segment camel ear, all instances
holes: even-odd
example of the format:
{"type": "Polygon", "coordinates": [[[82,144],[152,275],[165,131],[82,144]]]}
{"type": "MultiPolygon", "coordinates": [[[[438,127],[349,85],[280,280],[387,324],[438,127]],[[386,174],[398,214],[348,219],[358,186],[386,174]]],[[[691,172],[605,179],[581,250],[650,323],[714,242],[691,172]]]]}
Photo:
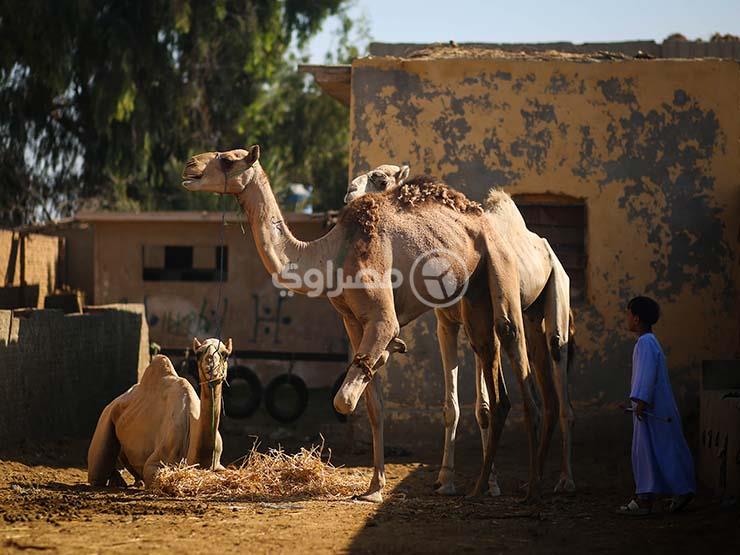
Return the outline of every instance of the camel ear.
{"type": "Polygon", "coordinates": [[[248,153],[244,160],[247,165],[251,167],[255,163],[259,160],[260,154],[260,149],[259,145],[253,145],[247,149],[248,153]]]}
{"type": "Polygon", "coordinates": [[[196,338],[198,337],[194,337],[193,340],[192,347],[194,352],[195,352],[202,346],[201,342],[196,338]]]}
{"type": "Polygon", "coordinates": [[[410,171],[410,167],[407,165],[402,165],[398,173],[396,175],[396,179],[398,186],[402,185],[404,181],[408,178],[410,171]]]}
{"type": "Polygon", "coordinates": [[[227,356],[231,355],[232,351],[232,338],[229,338],[226,343],[225,345],[227,356]]]}

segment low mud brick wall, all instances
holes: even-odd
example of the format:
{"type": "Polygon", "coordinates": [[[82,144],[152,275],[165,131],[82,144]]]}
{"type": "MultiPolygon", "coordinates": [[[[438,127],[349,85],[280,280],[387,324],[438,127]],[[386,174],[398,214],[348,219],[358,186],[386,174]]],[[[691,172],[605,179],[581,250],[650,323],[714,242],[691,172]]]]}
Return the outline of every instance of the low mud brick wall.
{"type": "Polygon", "coordinates": [[[90,437],[103,406],[136,382],[138,373],[148,362],[148,331],[143,304],[122,304],[87,308],[86,313],[65,315],[59,310],[42,310],[0,311],[0,444],[5,445],[31,440],[90,437]]]}

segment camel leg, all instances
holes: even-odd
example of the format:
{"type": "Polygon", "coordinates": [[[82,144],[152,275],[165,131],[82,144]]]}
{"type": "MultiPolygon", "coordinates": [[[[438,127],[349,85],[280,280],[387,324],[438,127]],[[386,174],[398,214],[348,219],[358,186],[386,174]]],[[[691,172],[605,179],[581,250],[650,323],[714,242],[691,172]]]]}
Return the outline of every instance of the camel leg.
{"type": "Polygon", "coordinates": [[[456,433],[460,413],[457,388],[458,380],[457,338],[459,329],[459,325],[446,319],[443,315],[437,314],[437,333],[439,345],[442,356],[445,385],[444,407],[443,411],[445,427],[445,438],[443,458],[436,485],[436,493],[443,495],[456,495],[456,489],[454,483],[454,464],[456,433]]]}
{"type": "MultiPolygon", "coordinates": [[[[484,373],[480,360],[476,356],[477,388],[477,396],[476,405],[481,405],[476,410],[476,416],[481,434],[484,460],[488,449],[488,429],[492,427],[492,447],[495,454],[511,405],[504,379],[500,356],[498,341],[494,333],[493,338],[495,344],[493,352],[499,353],[496,357],[493,372],[497,377],[494,383],[497,389],[494,393],[492,411],[489,407],[489,396],[484,373]]],[[[491,471],[488,481],[488,494],[494,498],[502,494],[498,483],[495,463],[492,459],[491,471]]]]}
{"type": "Polygon", "coordinates": [[[104,486],[108,485],[125,487],[125,482],[115,467],[121,450],[121,446],[115,432],[115,428],[112,416],[113,405],[109,404],[103,411],[97,424],[88,452],[88,484],[95,486],[104,486]]]}
{"type": "Polygon", "coordinates": [[[144,465],[143,472],[143,479],[146,489],[151,488],[162,465],[163,458],[159,451],[156,451],[150,455],[144,465]]]}
{"type": "Polygon", "coordinates": [[[493,331],[493,314],[486,287],[485,297],[481,299],[480,292],[471,292],[471,296],[464,299],[461,308],[461,313],[467,336],[476,355],[476,383],[477,387],[476,414],[483,442],[483,466],[477,483],[471,495],[481,495],[488,489],[492,495],[500,494],[500,489],[496,481],[493,461],[508,410],[508,397],[498,382],[503,377],[499,356],[500,345],[493,331]],[[493,410],[489,409],[489,391],[493,396],[493,410]]]}
{"type": "Polygon", "coordinates": [[[525,322],[526,338],[529,355],[542,399],[544,418],[541,425],[537,455],[537,472],[539,476],[543,476],[545,462],[554,430],[557,413],[557,396],[553,379],[553,370],[546,338],[542,326],[542,318],[528,319],[525,322]]]}
{"type": "Polygon", "coordinates": [[[143,479],[141,475],[137,471],[129,462],[123,451],[121,451],[120,460],[126,470],[133,476],[134,480],[133,487],[138,488],[143,487],[143,479]]]}
{"type": "MultiPolygon", "coordinates": [[[[363,395],[365,399],[372,431],[373,445],[373,459],[374,471],[368,491],[356,498],[359,500],[377,503],[382,502],[382,491],[385,485],[384,462],[383,413],[383,406],[381,386],[379,376],[375,376],[366,387],[363,395]]],[[[352,315],[344,314],[343,321],[355,354],[366,351],[362,350],[366,341],[361,324],[352,315]]],[[[379,371],[390,355],[385,348],[380,354],[374,366],[375,370],[379,371]]],[[[388,340],[385,343],[386,347],[392,340],[388,340]]],[[[383,344],[381,339],[379,344],[383,344]]]]}
{"type": "Polygon", "coordinates": [[[373,446],[373,458],[374,470],[370,485],[367,492],[357,497],[358,500],[366,501],[376,503],[383,502],[382,494],[386,481],[384,469],[383,404],[380,378],[376,376],[366,388],[364,394],[365,399],[372,432],[373,446]]]}
{"type": "MultiPolygon", "coordinates": [[[[528,502],[539,497],[539,477],[537,472],[536,455],[537,431],[535,422],[539,413],[533,394],[533,377],[530,370],[526,346],[520,297],[518,275],[513,256],[509,253],[500,249],[492,237],[486,237],[487,250],[489,254],[488,280],[494,319],[494,329],[502,347],[506,351],[517,379],[522,396],[524,417],[528,437],[529,457],[529,477],[526,498],[528,502]]],[[[492,465],[492,458],[487,456],[484,466],[487,466],[486,477],[492,465]]],[[[487,386],[490,372],[485,372],[487,386]]],[[[491,376],[491,385],[498,376],[491,376]]],[[[489,440],[493,441],[493,434],[489,432],[489,440]]]]}
{"type": "Polygon", "coordinates": [[[557,396],[559,403],[559,416],[562,439],[562,458],[560,478],[555,488],[556,492],[564,491],[569,492],[575,491],[576,487],[573,479],[572,466],[572,430],[574,422],[574,416],[569,397],[568,384],[569,353],[570,329],[572,322],[572,314],[570,310],[569,278],[550,248],[553,270],[546,286],[545,295],[545,330],[557,396]]]}

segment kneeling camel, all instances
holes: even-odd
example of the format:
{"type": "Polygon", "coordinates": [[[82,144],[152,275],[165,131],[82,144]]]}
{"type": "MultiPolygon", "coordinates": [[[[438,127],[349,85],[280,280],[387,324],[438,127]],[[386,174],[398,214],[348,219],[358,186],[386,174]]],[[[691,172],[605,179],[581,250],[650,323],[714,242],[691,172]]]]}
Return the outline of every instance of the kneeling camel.
{"type": "Polygon", "coordinates": [[[227,375],[227,361],[232,349],[231,338],[226,343],[212,338],[201,343],[194,338],[193,347],[197,360],[200,385],[200,399],[188,380],[178,376],[169,358],[162,355],[155,356],[145,371],[140,381],[105,407],[99,419],[88,453],[88,481],[93,486],[126,486],[125,482],[116,467],[119,460],[138,482],[142,480],[147,488],[151,487],[157,472],[163,464],[174,464],[184,461],[189,465],[197,465],[203,469],[218,470],[225,468],[221,465],[222,440],[218,430],[221,408],[222,383],[227,375]]]}

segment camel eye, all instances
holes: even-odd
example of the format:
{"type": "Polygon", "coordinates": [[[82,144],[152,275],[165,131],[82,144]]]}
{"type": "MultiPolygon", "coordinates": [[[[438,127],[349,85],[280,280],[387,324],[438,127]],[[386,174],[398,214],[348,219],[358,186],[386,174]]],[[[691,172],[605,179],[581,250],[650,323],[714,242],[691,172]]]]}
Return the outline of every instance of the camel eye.
{"type": "Polygon", "coordinates": [[[376,173],[370,174],[370,180],[374,183],[378,185],[384,185],[386,182],[387,178],[385,174],[378,172],[376,173]]]}

